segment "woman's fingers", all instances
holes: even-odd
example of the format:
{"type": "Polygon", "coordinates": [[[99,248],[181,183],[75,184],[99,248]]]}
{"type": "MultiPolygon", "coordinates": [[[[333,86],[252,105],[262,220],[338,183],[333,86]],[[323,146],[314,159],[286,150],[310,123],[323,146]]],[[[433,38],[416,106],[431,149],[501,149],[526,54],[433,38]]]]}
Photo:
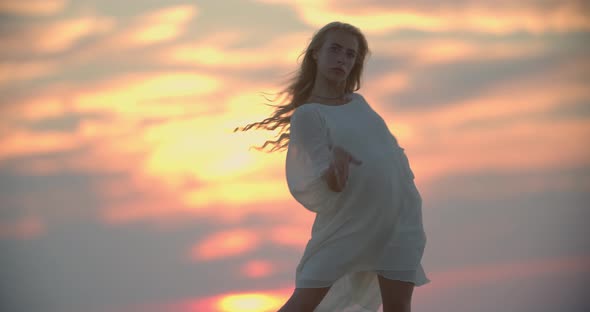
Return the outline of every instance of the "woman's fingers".
{"type": "Polygon", "coordinates": [[[346,162],[342,162],[344,163],[341,163],[339,168],[338,169],[340,174],[339,175],[340,182],[339,184],[342,190],[346,185],[348,180],[349,170],[348,163],[346,162]]]}
{"type": "Polygon", "coordinates": [[[334,153],[334,166],[336,179],[336,183],[339,190],[343,190],[347,183],[349,176],[349,167],[350,163],[357,165],[361,165],[362,161],[353,156],[353,155],[343,148],[339,146],[333,146],[332,152],[334,153]]]}
{"type": "Polygon", "coordinates": [[[336,190],[340,190],[341,189],[340,182],[340,175],[339,171],[338,166],[334,166],[333,169],[334,169],[334,173],[336,186],[336,190]]]}
{"type": "Polygon", "coordinates": [[[354,164],[357,165],[361,165],[362,163],[362,161],[355,158],[351,156],[350,160],[349,161],[354,164]]]}
{"type": "Polygon", "coordinates": [[[357,165],[361,165],[362,163],[362,161],[353,156],[351,153],[343,149],[343,151],[347,157],[348,158],[348,162],[350,162],[357,165]]]}
{"type": "Polygon", "coordinates": [[[335,147],[333,151],[338,157],[342,157],[347,159],[349,161],[347,162],[352,162],[356,164],[361,164],[362,162],[355,157],[349,152],[343,148],[341,147],[335,147]]]}
{"type": "Polygon", "coordinates": [[[338,191],[342,191],[344,188],[346,184],[348,176],[348,172],[347,167],[342,165],[342,163],[338,162],[334,164],[334,169],[336,184],[338,191]]]}

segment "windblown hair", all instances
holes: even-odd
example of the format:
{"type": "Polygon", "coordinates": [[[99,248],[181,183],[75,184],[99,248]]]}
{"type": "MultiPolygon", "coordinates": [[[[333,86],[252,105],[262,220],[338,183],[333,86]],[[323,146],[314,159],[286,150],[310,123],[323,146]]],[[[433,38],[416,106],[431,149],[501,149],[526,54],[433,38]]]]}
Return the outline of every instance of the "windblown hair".
{"type": "Polygon", "coordinates": [[[290,131],[290,123],[292,112],[298,107],[304,104],[306,100],[310,97],[315,81],[317,69],[317,64],[312,56],[312,52],[320,50],[326,38],[327,33],[332,30],[343,30],[349,32],[357,38],[358,44],[357,56],[354,65],[345,82],[345,86],[344,93],[350,93],[359,90],[361,86],[361,75],[362,75],[366,56],[370,53],[366,38],[358,28],[352,25],[338,21],[334,21],[326,25],[316,32],[312,38],[308,46],[299,56],[304,55],[303,61],[301,66],[294,76],[288,80],[288,86],[279,92],[272,102],[273,102],[281,95],[287,94],[286,100],[287,104],[281,105],[277,105],[265,104],[267,105],[277,107],[271,117],[267,118],[260,122],[256,122],[248,125],[240,129],[240,127],[235,128],[233,132],[240,130],[245,131],[255,126],[257,130],[262,127],[267,130],[274,130],[281,126],[277,141],[266,141],[262,147],[253,147],[260,151],[270,144],[275,144],[269,152],[284,150],[288,145],[290,134],[284,130],[288,125],[290,131]]]}

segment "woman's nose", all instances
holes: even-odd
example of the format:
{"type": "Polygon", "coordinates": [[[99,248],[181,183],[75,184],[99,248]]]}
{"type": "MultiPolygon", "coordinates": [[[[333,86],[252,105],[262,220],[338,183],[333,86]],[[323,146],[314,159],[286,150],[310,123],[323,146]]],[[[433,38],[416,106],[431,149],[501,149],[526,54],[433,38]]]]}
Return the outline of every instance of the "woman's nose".
{"type": "Polygon", "coordinates": [[[336,57],[338,65],[339,64],[344,64],[344,57],[343,53],[338,53],[336,57]]]}

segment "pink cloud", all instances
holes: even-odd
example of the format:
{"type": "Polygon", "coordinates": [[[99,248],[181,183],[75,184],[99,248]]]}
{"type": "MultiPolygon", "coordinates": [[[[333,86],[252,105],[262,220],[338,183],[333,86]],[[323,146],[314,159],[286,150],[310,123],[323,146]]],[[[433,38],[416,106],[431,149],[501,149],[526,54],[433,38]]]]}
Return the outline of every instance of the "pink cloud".
{"type": "Polygon", "coordinates": [[[263,260],[253,260],[249,261],[240,268],[241,273],[245,276],[252,279],[270,276],[276,269],[273,263],[269,261],[261,259],[263,260]]]}
{"type": "Polygon", "coordinates": [[[5,239],[15,239],[24,240],[37,238],[45,233],[45,224],[40,217],[36,216],[29,216],[13,221],[0,220],[0,238],[5,239]]]}
{"type": "MultiPolygon", "coordinates": [[[[309,220],[302,219],[302,221],[285,223],[270,227],[266,231],[264,237],[276,244],[291,247],[298,249],[303,250],[310,238],[311,231],[309,220]]],[[[294,212],[292,215],[296,215],[294,212]]]]}
{"type": "Polygon", "coordinates": [[[259,246],[260,242],[260,236],[256,232],[243,229],[236,230],[230,230],[217,233],[203,239],[203,240],[193,247],[191,254],[192,259],[199,261],[209,261],[221,258],[238,255],[251,251],[259,246]]]}
{"type": "Polygon", "coordinates": [[[67,1],[65,0],[29,0],[25,1],[17,0],[4,0],[0,2],[0,12],[10,14],[29,16],[41,16],[52,15],[56,14],[60,12],[65,8],[67,1]]]}
{"type": "MultiPolygon", "coordinates": [[[[224,230],[210,235],[204,238],[192,247],[190,253],[193,260],[198,261],[208,261],[217,259],[230,257],[251,252],[260,246],[264,242],[268,242],[303,250],[309,239],[310,230],[308,227],[310,219],[298,221],[296,217],[295,221],[283,222],[282,224],[265,226],[260,228],[250,229],[241,228],[230,230],[224,230]]],[[[270,264],[265,262],[256,261],[248,264],[244,270],[249,274],[254,270],[266,270],[270,269],[270,264]]],[[[295,211],[290,214],[294,216],[299,213],[295,211]]]]}

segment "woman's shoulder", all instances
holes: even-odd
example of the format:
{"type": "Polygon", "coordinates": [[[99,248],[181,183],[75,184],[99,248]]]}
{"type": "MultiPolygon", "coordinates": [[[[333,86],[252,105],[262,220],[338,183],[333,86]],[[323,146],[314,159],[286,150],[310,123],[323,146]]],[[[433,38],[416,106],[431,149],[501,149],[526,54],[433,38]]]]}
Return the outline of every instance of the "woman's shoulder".
{"type": "Polygon", "coordinates": [[[359,92],[356,92],[354,93],[356,97],[364,101],[366,101],[365,97],[359,92]]]}
{"type": "Polygon", "coordinates": [[[300,116],[302,116],[305,118],[321,118],[319,109],[312,103],[305,103],[307,104],[302,104],[294,109],[292,115],[291,114],[291,119],[296,118],[300,116]]]}
{"type": "Polygon", "coordinates": [[[317,111],[317,108],[314,103],[304,103],[298,106],[294,109],[294,113],[298,112],[302,112],[317,111]]]}

